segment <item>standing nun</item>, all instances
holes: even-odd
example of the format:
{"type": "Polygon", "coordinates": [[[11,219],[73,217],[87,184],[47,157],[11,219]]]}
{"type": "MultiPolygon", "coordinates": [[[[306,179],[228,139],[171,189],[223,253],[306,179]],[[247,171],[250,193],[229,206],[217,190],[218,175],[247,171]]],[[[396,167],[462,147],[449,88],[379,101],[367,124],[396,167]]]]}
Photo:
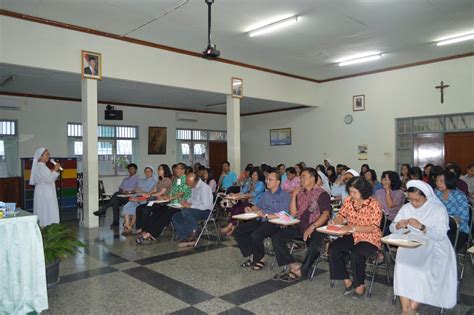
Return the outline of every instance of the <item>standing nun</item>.
{"type": "Polygon", "coordinates": [[[398,213],[390,227],[392,233],[413,233],[423,239],[426,243],[416,248],[398,248],[394,274],[394,293],[400,297],[403,314],[415,313],[419,303],[427,304],[443,308],[451,308],[456,305],[457,281],[457,272],[456,259],[453,247],[448,239],[449,221],[447,210],[434,193],[430,185],[420,180],[412,180],[407,183],[409,203],[405,204],[398,213]]]}
{"type": "Polygon", "coordinates": [[[46,226],[55,223],[59,223],[59,211],[56,192],[55,182],[59,175],[60,164],[58,162],[51,171],[45,164],[50,160],[50,155],[48,150],[44,148],[38,148],[34,155],[29,184],[35,186],[34,193],[33,213],[38,217],[40,226],[46,226]]]}

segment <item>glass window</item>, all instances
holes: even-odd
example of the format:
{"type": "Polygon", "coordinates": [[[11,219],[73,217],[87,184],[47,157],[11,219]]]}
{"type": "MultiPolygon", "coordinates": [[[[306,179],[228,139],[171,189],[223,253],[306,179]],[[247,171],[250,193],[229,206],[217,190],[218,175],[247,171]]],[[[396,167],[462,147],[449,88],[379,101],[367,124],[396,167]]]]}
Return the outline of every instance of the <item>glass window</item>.
{"type": "Polygon", "coordinates": [[[74,155],[83,155],[83,142],[81,141],[74,141],[74,155]]]}
{"type": "Polygon", "coordinates": [[[17,135],[16,134],[16,123],[15,121],[11,121],[3,120],[5,121],[0,121],[0,135],[11,136],[17,135]]]}
{"type": "Polygon", "coordinates": [[[20,175],[20,164],[17,131],[17,122],[10,120],[0,120],[0,177],[15,177],[20,175]]]}

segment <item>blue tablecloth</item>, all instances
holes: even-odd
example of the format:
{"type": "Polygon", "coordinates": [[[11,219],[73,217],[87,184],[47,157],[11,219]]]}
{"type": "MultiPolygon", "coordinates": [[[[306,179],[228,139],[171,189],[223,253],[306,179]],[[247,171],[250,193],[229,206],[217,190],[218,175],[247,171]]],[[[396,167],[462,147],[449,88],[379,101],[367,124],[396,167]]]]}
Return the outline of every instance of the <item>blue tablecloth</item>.
{"type": "Polygon", "coordinates": [[[0,313],[15,314],[25,314],[32,311],[39,312],[48,309],[48,301],[43,246],[41,233],[37,221],[37,216],[22,210],[14,217],[4,218],[0,219],[0,313]]]}

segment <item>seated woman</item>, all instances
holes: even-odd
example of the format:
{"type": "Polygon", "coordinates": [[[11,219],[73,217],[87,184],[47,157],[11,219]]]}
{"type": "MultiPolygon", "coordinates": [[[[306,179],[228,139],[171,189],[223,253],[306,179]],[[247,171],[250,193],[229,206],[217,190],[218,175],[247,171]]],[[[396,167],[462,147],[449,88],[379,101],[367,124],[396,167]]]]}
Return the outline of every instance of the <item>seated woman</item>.
{"type": "Polygon", "coordinates": [[[294,167],[296,176],[299,177],[303,169],[306,167],[304,162],[296,163],[294,167]]]}
{"type": "Polygon", "coordinates": [[[239,198],[239,201],[232,207],[230,211],[231,215],[229,222],[227,226],[221,229],[221,232],[227,235],[231,235],[233,232],[238,222],[238,221],[231,218],[235,215],[245,213],[245,207],[251,207],[257,203],[263,194],[265,190],[265,185],[264,183],[265,179],[259,168],[253,168],[250,173],[251,181],[244,186],[239,194],[231,194],[231,196],[239,198]]]}
{"type": "Polygon", "coordinates": [[[423,174],[421,168],[415,166],[410,169],[410,180],[422,180],[423,174]]]}
{"type": "MultiPolygon", "coordinates": [[[[444,172],[436,176],[436,186],[437,188],[435,192],[436,195],[444,205],[448,211],[448,215],[453,216],[457,221],[459,228],[459,233],[456,251],[460,250],[466,243],[468,241],[470,225],[469,218],[469,206],[467,198],[464,193],[457,189],[456,184],[457,178],[455,174],[450,172],[444,172]]],[[[454,244],[455,238],[455,231],[449,230],[448,236],[452,244],[454,244]]]]}
{"type": "Polygon", "coordinates": [[[381,183],[382,182],[383,189],[377,190],[374,197],[379,201],[383,211],[387,217],[387,223],[384,231],[383,232],[383,236],[390,234],[389,227],[398,213],[398,212],[405,202],[405,195],[401,188],[401,182],[400,178],[396,172],[390,171],[386,171],[382,173],[381,183]]]}
{"type": "MultiPolygon", "coordinates": [[[[148,194],[144,194],[142,195],[149,198],[152,197],[157,199],[155,200],[160,200],[165,195],[169,194],[171,187],[172,183],[171,179],[172,175],[171,171],[168,165],[164,164],[160,164],[158,168],[158,181],[152,191],[148,194]]],[[[142,229],[145,221],[150,217],[152,207],[150,207],[146,204],[142,204],[136,208],[136,230],[135,235],[142,233],[142,229]]]]}
{"type": "Polygon", "coordinates": [[[364,174],[364,178],[370,183],[373,188],[373,193],[374,195],[376,191],[383,188],[379,181],[378,183],[376,172],[372,169],[368,169],[364,174]]]}
{"type": "Polygon", "coordinates": [[[420,180],[412,180],[407,183],[409,203],[405,204],[400,210],[390,228],[393,233],[406,233],[406,231],[426,239],[426,243],[416,248],[398,248],[395,265],[394,276],[394,294],[400,297],[403,314],[415,314],[417,307],[421,303],[443,308],[451,308],[456,305],[457,295],[457,270],[455,253],[447,235],[449,229],[448,220],[448,214],[446,208],[436,196],[429,185],[420,180]]]}
{"type": "Polygon", "coordinates": [[[326,171],[329,182],[330,187],[332,187],[332,186],[337,179],[336,169],[332,166],[330,165],[327,169],[326,171]]]}
{"type": "Polygon", "coordinates": [[[401,184],[401,189],[405,192],[407,188],[406,187],[407,182],[410,180],[410,174],[411,168],[409,164],[403,164],[400,169],[400,177],[402,185],[401,184]]]}
{"type": "MultiPolygon", "coordinates": [[[[124,216],[124,224],[123,222],[124,230],[122,235],[127,236],[131,234],[136,221],[136,209],[140,204],[140,202],[130,200],[124,205],[122,209],[122,213],[124,216]]],[[[150,166],[146,166],[144,170],[145,175],[145,179],[140,179],[137,185],[136,194],[137,196],[141,196],[143,193],[147,197],[149,193],[155,188],[156,180],[153,176],[153,168],[150,166]]]]}
{"type": "Polygon", "coordinates": [[[382,233],[380,227],[382,216],[382,211],[379,202],[372,197],[372,185],[362,177],[354,177],[348,181],[347,186],[350,198],[346,198],[341,208],[336,217],[330,224],[342,224],[342,231],[348,234],[332,242],[328,249],[330,273],[330,279],[335,280],[344,280],[345,290],[343,295],[351,295],[355,299],[363,297],[365,289],[365,273],[366,261],[369,256],[375,254],[377,250],[381,247],[381,240],[382,233]],[[353,278],[351,281],[347,269],[345,256],[350,253],[353,278]]]}
{"type": "Polygon", "coordinates": [[[432,169],[434,165],[430,163],[428,163],[428,165],[427,163],[423,169],[422,178],[422,179],[424,182],[429,183],[429,177],[432,169]]]}
{"type": "Polygon", "coordinates": [[[294,167],[290,167],[286,169],[287,179],[282,183],[281,188],[284,192],[290,193],[296,188],[300,186],[300,179],[297,175],[297,171],[294,167]]]}
{"type": "Polygon", "coordinates": [[[239,176],[237,180],[237,185],[242,186],[244,186],[247,181],[250,180],[250,171],[254,168],[253,164],[249,163],[250,164],[247,164],[244,170],[239,176]]]}
{"type": "Polygon", "coordinates": [[[370,171],[370,168],[368,164],[364,164],[361,166],[360,173],[361,174],[365,174],[369,169],[370,171]]]}
{"type": "Polygon", "coordinates": [[[313,168],[305,168],[301,175],[301,187],[296,188],[291,194],[290,211],[291,215],[301,220],[299,224],[282,229],[271,237],[273,248],[275,252],[276,259],[279,266],[289,265],[289,272],[275,275],[274,279],[278,279],[288,283],[297,280],[303,276],[307,276],[316,259],[319,257],[322,243],[322,235],[316,231],[317,228],[326,224],[330,217],[332,209],[329,194],[316,184],[318,177],[317,171],[313,168]],[[289,252],[288,245],[294,238],[302,238],[307,244],[307,250],[306,255],[302,264],[296,262],[294,258],[289,252]]]}
{"type": "Polygon", "coordinates": [[[202,172],[202,178],[201,178],[205,183],[209,185],[213,194],[216,193],[217,187],[217,183],[213,175],[212,169],[208,168],[205,168],[202,172]]]}

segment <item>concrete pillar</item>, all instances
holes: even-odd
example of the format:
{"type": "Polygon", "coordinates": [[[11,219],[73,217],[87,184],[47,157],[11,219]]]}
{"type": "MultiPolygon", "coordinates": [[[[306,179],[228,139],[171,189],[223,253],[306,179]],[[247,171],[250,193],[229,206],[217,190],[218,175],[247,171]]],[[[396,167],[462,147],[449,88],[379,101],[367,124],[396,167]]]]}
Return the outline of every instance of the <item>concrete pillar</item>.
{"type": "Polygon", "coordinates": [[[241,162],[240,125],[240,98],[234,98],[230,95],[227,95],[226,101],[227,135],[227,152],[228,160],[231,165],[231,169],[238,174],[240,174],[241,162]]]}
{"type": "Polygon", "coordinates": [[[82,114],[83,136],[83,194],[84,216],[84,226],[87,228],[94,228],[99,226],[99,221],[98,217],[93,215],[93,212],[99,209],[98,182],[98,157],[97,144],[98,140],[97,133],[97,86],[97,81],[92,79],[82,79],[81,87],[82,97],[82,114]]]}

